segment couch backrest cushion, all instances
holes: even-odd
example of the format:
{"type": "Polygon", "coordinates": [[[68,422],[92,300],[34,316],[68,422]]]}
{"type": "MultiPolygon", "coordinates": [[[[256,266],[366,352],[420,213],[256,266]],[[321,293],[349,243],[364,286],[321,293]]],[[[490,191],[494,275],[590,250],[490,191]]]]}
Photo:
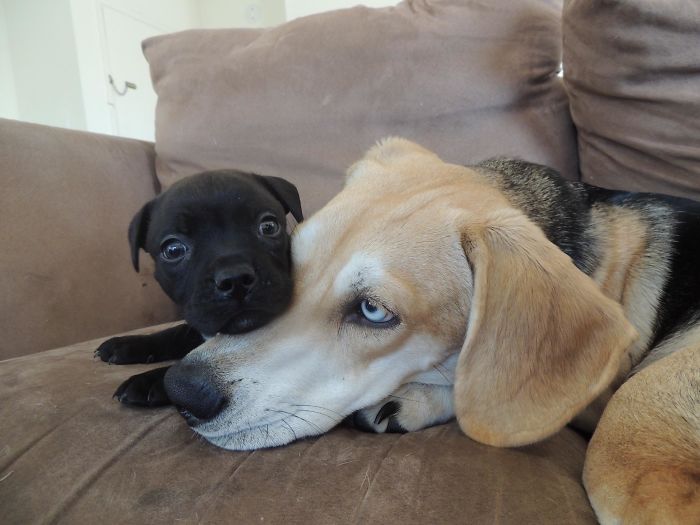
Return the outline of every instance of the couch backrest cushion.
{"type": "Polygon", "coordinates": [[[566,0],[563,19],[564,67],[572,114],[578,130],[579,151],[582,177],[585,182],[610,188],[662,192],[700,199],[700,3],[696,0],[678,0],[671,2],[655,0],[566,0]]]}
{"type": "Polygon", "coordinates": [[[382,9],[360,7],[315,15],[263,30],[197,30],[155,37],[143,42],[158,100],[156,123],[157,173],[165,187],[178,178],[203,169],[229,167],[289,178],[300,187],[306,214],[320,207],[341,187],[345,170],[375,142],[388,135],[402,135],[433,149],[450,162],[472,163],[497,154],[515,156],[552,165],[570,178],[577,178],[576,142],[564,90],[556,74],[560,64],[561,0],[422,0],[382,9]]]}
{"type": "Polygon", "coordinates": [[[155,192],[153,144],[0,119],[0,286],[0,360],[175,319],[175,309],[152,277],[152,267],[144,256],[142,273],[136,274],[131,266],[126,230],[132,216],[155,192]]]}

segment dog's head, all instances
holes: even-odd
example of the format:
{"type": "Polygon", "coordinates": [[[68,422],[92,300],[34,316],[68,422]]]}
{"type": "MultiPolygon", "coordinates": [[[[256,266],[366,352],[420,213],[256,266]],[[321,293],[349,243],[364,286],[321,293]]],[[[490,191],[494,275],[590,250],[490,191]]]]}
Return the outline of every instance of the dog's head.
{"type": "Polygon", "coordinates": [[[217,333],[241,333],[260,326],[282,311],[288,305],[292,292],[289,239],[286,227],[286,214],[290,211],[297,221],[303,220],[297,189],[286,180],[231,171],[214,171],[191,176],[180,181],[144,206],[134,217],[129,228],[129,239],[134,269],[139,270],[139,248],[151,254],[156,266],[155,277],[165,292],[178,304],[183,307],[185,320],[204,335],[211,336],[217,333]]]}
{"type": "Polygon", "coordinates": [[[288,311],[268,326],[242,337],[215,337],[187,356],[181,365],[200,370],[226,399],[223,409],[209,421],[188,420],[195,430],[214,444],[230,449],[249,449],[285,444],[299,437],[322,433],[356,410],[379,402],[402,384],[410,382],[443,361],[456,361],[455,398],[457,417],[465,433],[482,442],[499,446],[524,444],[548,436],[563,426],[614,378],[622,354],[636,335],[617,304],[604,296],[593,281],[584,274],[521,213],[510,206],[502,194],[475,170],[445,163],[429,151],[402,139],[389,139],[376,147],[350,169],[345,190],[295,232],[292,245],[295,281],[294,299],[288,311]]]}

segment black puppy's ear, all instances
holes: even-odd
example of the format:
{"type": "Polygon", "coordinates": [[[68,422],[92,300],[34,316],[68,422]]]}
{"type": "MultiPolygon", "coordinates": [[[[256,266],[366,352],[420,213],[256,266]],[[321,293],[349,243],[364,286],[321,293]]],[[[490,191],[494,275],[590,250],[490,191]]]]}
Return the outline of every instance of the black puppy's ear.
{"type": "Polygon", "coordinates": [[[300,199],[297,188],[291,183],[284,179],[278,177],[255,175],[258,179],[278,200],[283,206],[286,213],[291,213],[298,223],[303,221],[303,217],[300,199]]]}
{"type": "Polygon", "coordinates": [[[128,236],[131,252],[132,263],[135,270],[139,272],[139,249],[145,248],[146,238],[150,221],[151,211],[153,201],[150,201],[141,208],[133,218],[129,226],[128,232],[128,236]]]}

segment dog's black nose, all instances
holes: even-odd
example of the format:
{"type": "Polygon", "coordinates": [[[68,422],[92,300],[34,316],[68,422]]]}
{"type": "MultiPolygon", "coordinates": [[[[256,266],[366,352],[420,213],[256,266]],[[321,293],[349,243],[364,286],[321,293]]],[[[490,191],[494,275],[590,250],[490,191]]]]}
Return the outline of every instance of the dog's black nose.
{"type": "Polygon", "coordinates": [[[218,294],[227,297],[231,297],[236,296],[240,298],[244,297],[254,287],[258,280],[255,270],[250,264],[244,263],[239,263],[234,265],[218,269],[214,275],[215,286],[218,294]]]}
{"type": "Polygon", "coordinates": [[[226,398],[218,389],[213,380],[211,370],[205,366],[190,364],[179,363],[172,366],[166,373],[164,381],[166,391],[171,402],[178,408],[189,424],[209,420],[215,417],[226,404],[226,398]]]}

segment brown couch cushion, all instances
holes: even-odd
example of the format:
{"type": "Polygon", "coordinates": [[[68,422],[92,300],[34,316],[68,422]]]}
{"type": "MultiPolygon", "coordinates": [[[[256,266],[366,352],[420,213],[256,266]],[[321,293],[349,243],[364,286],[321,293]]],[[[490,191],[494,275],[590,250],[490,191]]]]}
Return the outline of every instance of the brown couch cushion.
{"type": "Polygon", "coordinates": [[[110,398],[120,381],[147,366],[109,366],[91,358],[97,341],[11,360],[0,362],[0,505],[3,523],[297,523],[301,524],[386,523],[418,524],[433,523],[596,523],[580,481],[586,442],[569,429],[540,444],[516,449],[498,449],[477,444],[463,435],[454,423],[406,435],[376,435],[345,429],[276,449],[248,452],[232,452],[218,449],[195,437],[173,409],[146,410],[126,409],[110,398]]]}
{"type": "Polygon", "coordinates": [[[264,30],[198,30],[156,37],[143,42],[158,100],[156,123],[157,172],[165,187],[178,177],[207,168],[231,167],[291,178],[300,188],[306,212],[318,209],[341,187],[344,170],[377,140],[388,135],[400,135],[416,140],[451,162],[470,163],[495,155],[512,155],[552,165],[571,178],[577,178],[576,146],[565,93],[556,72],[560,63],[560,2],[555,0],[435,0],[404,2],[394,8],[372,9],[361,7],[316,15],[264,30]]]}
{"type": "Polygon", "coordinates": [[[31,353],[128,329],[146,326],[176,318],[173,306],[152,277],[152,268],[147,262],[141,274],[136,274],[131,266],[126,232],[130,219],[143,203],[155,195],[154,154],[152,144],[137,141],[4,120],[0,120],[0,326],[0,359],[31,353]]]}
{"type": "Polygon", "coordinates": [[[700,3],[695,0],[664,2],[656,0],[566,0],[563,25],[565,79],[571,102],[571,111],[578,130],[579,150],[582,177],[585,182],[610,188],[662,192],[700,199],[700,3]]]}

